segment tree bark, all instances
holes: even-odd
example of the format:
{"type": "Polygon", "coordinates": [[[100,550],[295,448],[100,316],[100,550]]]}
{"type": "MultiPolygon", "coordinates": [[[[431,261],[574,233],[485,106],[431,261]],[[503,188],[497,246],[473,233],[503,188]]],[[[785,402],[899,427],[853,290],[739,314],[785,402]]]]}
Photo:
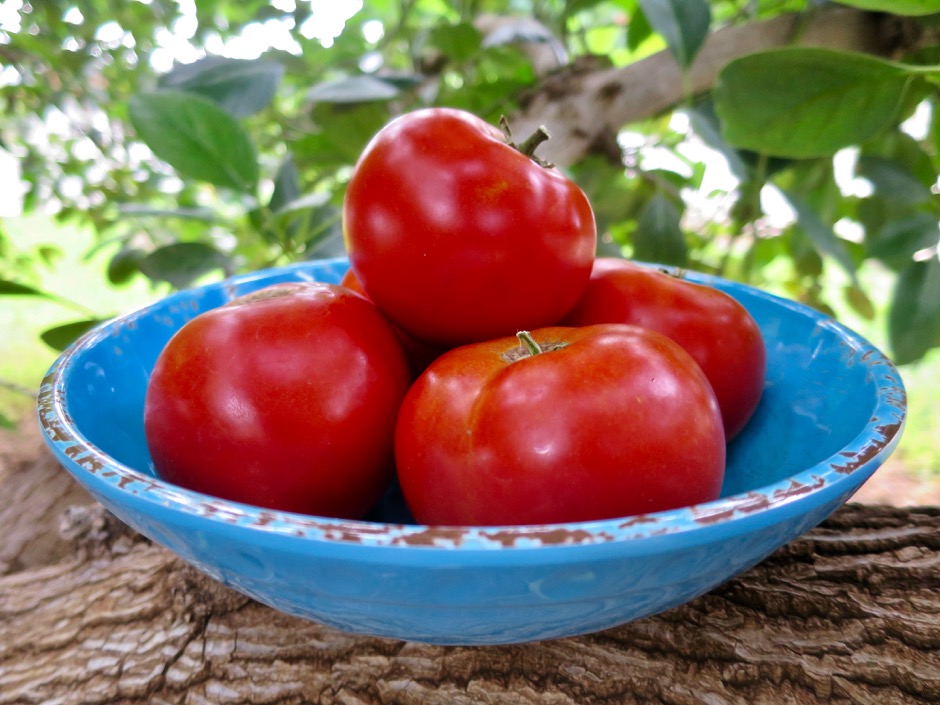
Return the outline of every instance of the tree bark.
{"type": "MultiPolygon", "coordinates": [[[[70,538],[46,553],[46,564],[22,562],[0,578],[0,704],[225,703],[447,704],[486,703],[497,705],[598,703],[684,705],[851,703],[906,704],[938,702],[940,693],[940,508],[901,509],[848,505],[810,534],[784,547],[754,569],[683,607],[597,634],[531,644],[494,647],[441,647],[353,635],[284,615],[241,596],[186,566],[168,551],[135,534],[98,505],[69,509],[60,528],[70,538]]],[[[45,506],[43,516],[32,515],[32,527],[60,522],[49,502],[24,504],[27,512],[45,506]]],[[[42,466],[37,471],[56,497],[70,481],[63,471],[47,476],[42,466]]],[[[0,472],[0,489],[9,490],[10,473],[0,472]]]]}
{"type": "Polygon", "coordinates": [[[0,494],[3,498],[0,508],[0,529],[3,539],[0,543],[0,576],[6,573],[52,562],[72,553],[72,547],[60,536],[59,519],[70,506],[90,505],[93,501],[83,489],[68,476],[41,443],[38,427],[24,423],[22,433],[0,432],[0,494]]]}
{"type": "Polygon", "coordinates": [[[837,6],[806,13],[781,15],[765,21],[730,26],[710,34],[685,76],[671,54],[664,50],[638,62],[619,68],[599,68],[592,62],[571,65],[543,78],[535,90],[525,97],[512,122],[514,134],[529,135],[541,124],[548,128],[553,138],[539,148],[540,157],[562,166],[573,164],[588,154],[600,152],[619,162],[620,152],[615,136],[624,126],[653,117],[714,86],[720,70],[729,61],[749,53],[789,45],[823,47],[887,55],[919,41],[916,34],[910,34],[899,18],[837,6]]]}

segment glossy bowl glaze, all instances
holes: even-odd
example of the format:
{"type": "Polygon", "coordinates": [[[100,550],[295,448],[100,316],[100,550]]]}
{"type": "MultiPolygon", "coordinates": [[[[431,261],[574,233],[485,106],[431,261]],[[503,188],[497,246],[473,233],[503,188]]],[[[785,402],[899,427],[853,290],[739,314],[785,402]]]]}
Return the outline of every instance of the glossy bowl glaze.
{"type": "Polygon", "coordinates": [[[745,431],[729,445],[726,479],[720,500],[678,510],[588,523],[494,527],[438,527],[410,524],[401,499],[390,495],[366,521],[337,520],[272,511],[213,498],[169,484],[156,476],[145,442],[142,417],[145,388],[156,357],[175,330],[197,314],[257,288],[281,281],[312,280],[338,282],[348,265],[342,258],[264,271],[179,293],[100,326],[63,353],[44,380],[37,408],[47,442],[67,470],[96,498],[125,522],[211,576],[276,609],[355,632],[436,643],[465,644],[511,643],[573,635],[604,629],[684,603],[750,567],[776,549],[817,525],[854,493],[896,447],[904,422],[907,398],[897,371],[885,356],[853,332],[806,307],[739,284],[695,274],[690,279],[717,286],[739,299],[758,321],[766,342],[769,369],[762,402],[745,431]]]}

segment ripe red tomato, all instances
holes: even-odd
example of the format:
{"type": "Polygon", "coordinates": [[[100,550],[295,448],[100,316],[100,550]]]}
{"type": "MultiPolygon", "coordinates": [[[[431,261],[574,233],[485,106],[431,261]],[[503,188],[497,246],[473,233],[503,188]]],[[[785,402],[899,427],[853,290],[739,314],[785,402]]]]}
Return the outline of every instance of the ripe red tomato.
{"type": "Polygon", "coordinates": [[[339,283],[341,285],[368,299],[369,297],[354,271],[350,267],[344,274],[339,283]]]}
{"type": "Polygon", "coordinates": [[[360,518],[387,488],[393,473],[393,434],[398,409],[410,381],[402,350],[391,327],[372,303],[338,286],[320,283],[297,283],[271,286],[189,320],[171,339],[156,361],[145,399],[145,433],[157,474],[175,484],[222,498],[275,509],[346,518],[360,518]]]}
{"type": "Polygon", "coordinates": [[[587,289],[575,308],[564,320],[564,324],[576,326],[604,323],[628,323],[656,330],[680,344],[700,365],[711,383],[723,415],[726,437],[730,440],[741,431],[754,412],[761,398],[766,375],[766,351],[759,327],[747,310],[731,296],[713,287],[698,284],[643,265],[617,258],[597,258],[587,289]]]}
{"type": "Polygon", "coordinates": [[[409,508],[421,523],[452,525],[534,524],[602,519],[664,510],[718,498],[724,474],[725,446],[721,417],[711,388],[696,362],[673,341],[651,330],[616,324],[573,328],[551,327],[531,332],[543,352],[531,355],[514,336],[465,346],[444,353],[413,384],[402,405],[396,430],[395,453],[400,483],[409,508]]]}
{"type": "Polygon", "coordinates": [[[500,130],[470,114],[453,109],[433,108],[407,113],[386,125],[364,149],[348,185],[343,208],[345,242],[352,268],[377,306],[401,329],[422,340],[448,346],[514,334],[517,330],[554,324],[574,306],[587,282],[596,247],[596,228],[592,209],[584,193],[557,169],[544,166],[509,143],[500,130]]]}
{"type": "MultiPolygon", "coordinates": [[[[416,378],[432,361],[445,352],[446,348],[423,342],[406,333],[396,326],[393,326],[406,357],[412,377],[416,378]]],[[[348,269],[340,281],[340,285],[345,287],[371,301],[371,299],[352,269],[348,269]]]]}

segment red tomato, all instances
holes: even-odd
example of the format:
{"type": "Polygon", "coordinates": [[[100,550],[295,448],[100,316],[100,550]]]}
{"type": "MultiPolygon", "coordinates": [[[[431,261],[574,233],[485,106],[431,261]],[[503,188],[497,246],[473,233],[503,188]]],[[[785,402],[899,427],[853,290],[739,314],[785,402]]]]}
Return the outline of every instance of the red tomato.
{"type": "Polygon", "coordinates": [[[339,283],[339,284],[370,300],[361,283],[353,270],[350,267],[344,274],[339,283]]]}
{"type": "MultiPolygon", "coordinates": [[[[446,348],[429,344],[416,339],[396,326],[394,328],[404,351],[413,378],[417,377],[432,361],[445,352],[446,348]]],[[[348,269],[340,281],[340,285],[347,288],[371,301],[371,299],[352,269],[348,269]]]]}
{"type": "Polygon", "coordinates": [[[531,355],[514,336],[460,347],[439,357],[414,384],[403,402],[396,430],[395,453],[401,487],[415,518],[422,523],[452,525],[538,524],[610,518],[664,510],[718,498],[724,474],[725,443],[720,414],[713,393],[699,366],[675,343],[654,331],[626,325],[602,325],[579,328],[552,327],[531,332],[543,352],[531,355]]]}
{"type": "Polygon", "coordinates": [[[711,383],[723,415],[726,437],[730,440],[741,431],[754,412],[762,395],[766,370],[766,352],[759,327],[747,310],[731,296],[715,288],[694,283],[649,267],[618,258],[597,258],[587,289],[576,307],[564,320],[565,325],[581,326],[602,323],[628,323],[656,330],[680,344],[700,365],[711,383]]]}
{"type": "Polygon", "coordinates": [[[298,283],[273,286],[204,313],[185,324],[171,339],[158,358],[150,379],[145,402],[145,433],[158,475],[175,484],[222,498],[270,508],[354,519],[364,514],[388,486],[393,473],[393,434],[398,409],[410,381],[402,350],[391,327],[372,303],[340,287],[321,283],[298,283]]]}
{"type": "Polygon", "coordinates": [[[347,187],[343,210],[345,242],[353,269],[374,302],[400,328],[421,340],[448,346],[514,334],[517,330],[554,324],[573,307],[586,285],[596,248],[596,229],[592,209],[584,193],[557,169],[544,166],[510,144],[498,129],[468,113],[442,107],[411,112],[390,122],[366,145],[347,187]]]}

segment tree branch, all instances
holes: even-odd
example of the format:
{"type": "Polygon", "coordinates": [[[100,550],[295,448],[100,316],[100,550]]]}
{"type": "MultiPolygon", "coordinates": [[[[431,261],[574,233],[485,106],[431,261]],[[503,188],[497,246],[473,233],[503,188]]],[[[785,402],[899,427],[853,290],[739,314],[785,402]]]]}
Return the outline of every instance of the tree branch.
{"type": "Polygon", "coordinates": [[[685,78],[670,52],[664,51],[622,68],[584,70],[578,64],[547,76],[532,93],[523,100],[521,109],[512,119],[513,129],[519,134],[527,134],[543,123],[554,137],[540,149],[544,158],[559,165],[570,165],[591,152],[609,152],[617,131],[628,124],[648,119],[680,104],[687,98],[684,86],[694,95],[707,91],[713,86],[722,67],[732,59],[761,50],[788,45],[817,46],[884,54],[893,50],[895,30],[888,27],[889,17],[844,7],[835,7],[804,14],[781,15],[769,20],[727,27],[710,34],[685,78]]]}

